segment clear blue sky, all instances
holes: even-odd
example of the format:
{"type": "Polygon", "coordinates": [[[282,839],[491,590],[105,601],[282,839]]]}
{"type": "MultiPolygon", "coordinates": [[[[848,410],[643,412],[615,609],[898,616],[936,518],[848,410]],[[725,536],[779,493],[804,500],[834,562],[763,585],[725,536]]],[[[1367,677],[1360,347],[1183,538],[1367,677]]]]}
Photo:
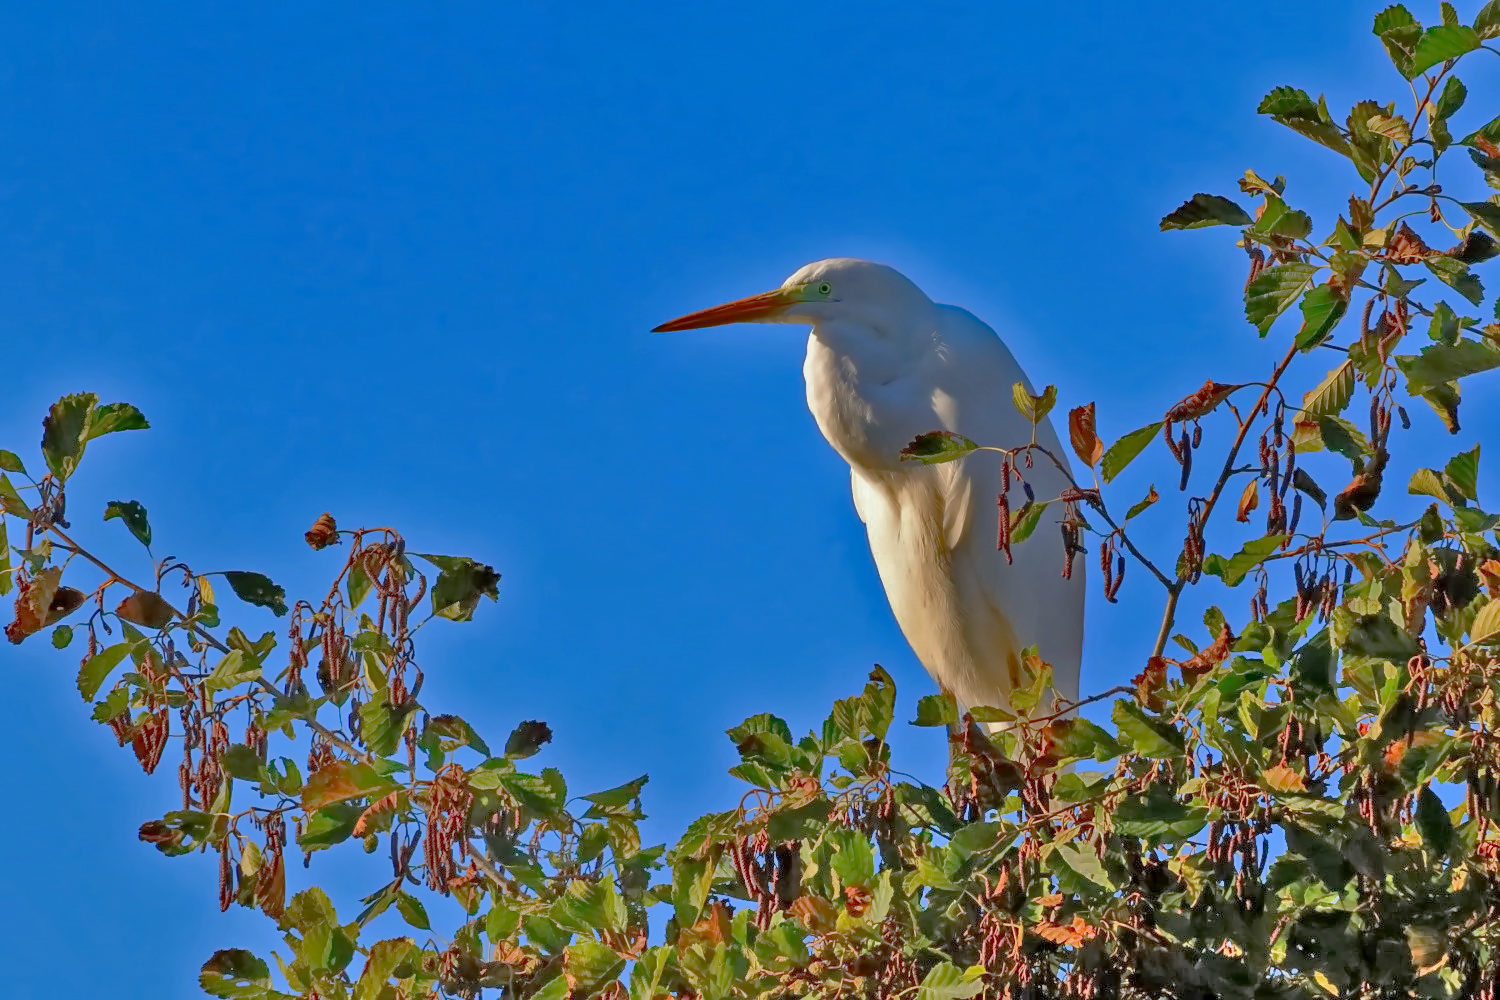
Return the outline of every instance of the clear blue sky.
{"type": "MultiPolygon", "coordinates": [[[[292,592],[312,593],[338,555],[308,551],[300,534],[326,508],[344,525],[397,524],[417,550],[473,554],[502,570],[501,598],[472,625],[434,628],[425,648],[428,705],[458,710],[496,739],[525,717],[549,720],[558,738],[543,756],[584,792],[651,772],[647,801],[657,839],[699,812],[732,804],[726,726],[771,709],[805,730],[881,661],[901,683],[901,718],[930,687],[890,618],[847,492],[847,474],[804,410],[798,330],[755,326],[658,337],[646,331],[673,315],[772,286],[805,261],[836,255],[872,256],[900,267],[937,299],[964,304],[1000,330],[1037,383],[1060,383],[1064,407],[1095,398],[1107,438],[1149,421],[1208,376],[1235,382],[1260,374],[1271,356],[1239,316],[1243,261],[1221,232],[1158,235],[1157,219],[1197,189],[1230,193],[1244,168],[1292,176],[1292,198],[1330,224],[1330,156],[1252,112],[1273,84],[1328,87],[1335,107],[1401,87],[1367,29],[1375,4],[1273,4],[1259,25],[1228,4],[770,3],[747,4],[24,4],[10,11],[0,49],[0,251],[7,371],[0,403],[0,446],[34,450],[42,412],[61,393],[88,389],[141,406],[155,429],[96,443],[70,498],[77,532],[125,560],[138,558],[120,525],[96,523],[105,499],[138,498],[151,510],[159,546],[201,569],[271,569],[292,592]]],[[[0,732],[12,818],[0,827],[8,869],[0,956],[10,997],[44,997],[85,985],[118,996],[196,997],[196,967],[217,946],[272,947],[276,934],[259,914],[217,912],[210,859],[167,860],[134,839],[137,824],[173,806],[173,777],[147,779],[82,708],[73,685],[77,656],[36,643],[0,650],[10,710],[0,732]]],[[[1092,604],[1083,688],[1097,691],[1137,671],[1156,603],[1142,585],[1118,608],[1092,604]]],[[[908,768],[935,778],[944,755],[941,734],[898,726],[898,751],[908,768]]],[[[1470,101],[1496,93],[1486,65],[1470,101]]],[[[257,611],[247,626],[282,628],[257,611]]],[[[1145,471],[1121,491],[1145,492],[1145,471]]]]}

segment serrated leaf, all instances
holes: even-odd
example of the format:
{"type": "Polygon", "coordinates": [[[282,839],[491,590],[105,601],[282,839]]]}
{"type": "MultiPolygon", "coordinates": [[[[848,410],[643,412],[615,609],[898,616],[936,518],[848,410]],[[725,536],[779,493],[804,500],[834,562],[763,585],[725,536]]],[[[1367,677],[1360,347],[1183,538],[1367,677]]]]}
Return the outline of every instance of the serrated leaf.
{"type": "Polygon", "coordinates": [[[1442,91],[1433,107],[1433,115],[1440,119],[1446,119],[1459,110],[1467,98],[1467,87],[1455,76],[1448,76],[1442,91]]]}
{"type": "Polygon", "coordinates": [[[1352,360],[1345,360],[1329,372],[1319,384],[1305,395],[1303,405],[1305,411],[1315,414],[1336,414],[1342,411],[1352,396],[1355,380],[1355,366],[1352,360]]]}
{"type": "Polygon", "coordinates": [[[490,566],[468,557],[411,553],[439,567],[439,576],[432,586],[431,598],[433,615],[456,621],[470,621],[481,597],[487,597],[494,602],[498,600],[497,585],[502,576],[490,566]]]}
{"type": "Polygon", "coordinates": [[[232,1000],[263,1000],[268,997],[281,995],[271,990],[270,972],[266,962],[245,949],[232,948],[217,950],[201,968],[199,979],[202,990],[212,996],[232,1000]]]}
{"type": "Polygon", "coordinates": [[[410,938],[395,938],[380,941],[370,946],[364,967],[353,991],[353,1000],[380,1000],[387,995],[389,980],[398,967],[407,961],[415,946],[410,938]]]}
{"type": "Polygon", "coordinates": [[[1408,392],[1419,395],[1445,383],[1458,380],[1468,376],[1500,367],[1500,352],[1488,343],[1469,339],[1462,339],[1452,344],[1434,344],[1425,348],[1417,355],[1396,356],[1397,365],[1407,377],[1408,392]]]}
{"type": "Polygon", "coordinates": [[[1142,512],[1159,501],[1160,497],[1154,486],[1150,487],[1146,496],[1128,509],[1124,520],[1129,521],[1142,512]]]}
{"type": "Polygon", "coordinates": [[[1159,421],[1140,428],[1127,434],[1118,440],[1105,451],[1101,461],[1101,472],[1105,482],[1110,482],[1140,453],[1164,425],[1159,421]]]}
{"type": "Polygon", "coordinates": [[[308,776],[302,790],[302,805],[305,810],[312,812],[332,804],[354,798],[378,798],[400,787],[397,783],[366,764],[347,761],[336,760],[326,764],[308,776]]]}
{"type": "Polygon", "coordinates": [[[1310,282],[1317,268],[1310,264],[1295,262],[1266,268],[1247,288],[1245,295],[1245,311],[1247,320],[1265,335],[1277,317],[1299,297],[1310,282]]]}
{"type": "Polygon", "coordinates": [[[1231,200],[1215,195],[1200,193],[1193,195],[1189,200],[1160,220],[1160,231],[1191,229],[1218,225],[1247,226],[1253,222],[1252,217],[1242,208],[1231,200]]]}
{"type": "Polygon", "coordinates": [[[1456,488],[1464,499],[1477,500],[1477,482],[1480,446],[1476,444],[1474,448],[1453,457],[1444,467],[1444,478],[1456,488]]]}
{"type": "Polygon", "coordinates": [[[951,461],[978,450],[979,445],[964,436],[948,431],[936,431],[919,435],[900,454],[901,460],[910,460],[919,461],[925,464],[939,464],[951,461]]]}
{"type": "Polygon", "coordinates": [[[24,518],[29,516],[31,508],[27,505],[6,475],[0,473],[0,513],[9,514],[24,518]]]}
{"type": "Polygon", "coordinates": [[[930,969],[917,990],[916,1000],[960,1000],[977,996],[984,988],[984,983],[978,980],[968,981],[956,966],[946,961],[941,961],[930,969]]]}
{"type": "Polygon", "coordinates": [[[1291,115],[1301,116],[1316,115],[1317,105],[1304,90],[1288,86],[1280,86],[1275,88],[1264,97],[1257,109],[1258,113],[1272,116],[1291,115]]]}
{"type": "Polygon", "coordinates": [[[1261,235],[1286,237],[1293,239],[1300,239],[1310,234],[1312,227],[1311,218],[1304,212],[1290,208],[1278,195],[1267,194],[1261,216],[1250,228],[1250,232],[1261,235]]]}
{"type": "Polygon", "coordinates": [[[1480,10],[1476,16],[1473,28],[1482,39],[1489,39],[1500,35],[1500,0],[1489,0],[1480,10]]]}
{"type": "Polygon", "coordinates": [[[1075,873],[1107,891],[1113,892],[1118,888],[1110,877],[1101,859],[1091,849],[1072,843],[1058,843],[1054,855],[1075,873]]]}
{"type": "Polygon", "coordinates": [[[42,451],[49,470],[60,479],[66,479],[74,470],[84,451],[89,414],[97,403],[97,396],[92,393],[66,395],[53,404],[43,423],[42,451]]]}
{"type": "Polygon", "coordinates": [[[1478,48],[1482,40],[1473,28],[1461,25],[1439,25],[1427,29],[1415,46],[1408,76],[1413,77],[1446,60],[1458,58],[1478,48]]]}
{"type": "Polygon", "coordinates": [[[1013,402],[1019,412],[1033,425],[1040,423],[1047,415],[1056,403],[1057,389],[1054,385],[1047,385],[1039,396],[1031,394],[1024,382],[1015,382],[1012,387],[1013,402]]]}
{"type": "Polygon", "coordinates": [[[1152,759],[1175,759],[1181,756],[1184,744],[1181,734],[1165,724],[1147,717],[1141,708],[1132,702],[1120,700],[1116,702],[1111,716],[1118,727],[1121,738],[1139,754],[1152,759]]]}
{"type": "Polygon", "coordinates": [[[1404,145],[1411,142],[1411,129],[1409,124],[1402,116],[1396,115],[1377,114],[1370,117],[1366,123],[1366,127],[1371,133],[1391,139],[1404,145]]]}
{"type": "Polygon", "coordinates": [[[1295,338],[1296,347],[1304,351],[1310,350],[1323,343],[1347,311],[1348,303],[1344,296],[1326,284],[1313,287],[1303,296],[1300,306],[1304,321],[1295,338]]]}
{"type": "Polygon", "coordinates": [[[13,452],[4,449],[0,449],[0,471],[21,473],[25,475],[25,470],[24,465],[20,458],[13,452]]]}
{"type": "Polygon", "coordinates": [[[1488,201],[1482,202],[1464,202],[1460,203],[1467,213],[1494,236],[1500,237],[1500,206],[1488,201]]]}
{"type": "Polygon", "coordinates": [[[1473,644],[1494,645],[1500,642],[1500,599],[1491,598],[1478,612],[1469,631],[1469,642],[1473,644]]]}
{"type": "Polygon", "coordinates": [[[1013,545],[1023,542],[1033,534],[1046,510],[1050,505],[1050,501],[1041,502],[1033,501],[1028,501],[1012,515],[1010,538],[1013,545]]]}
{"type": "Polygon", "coordinates": [[[103,521],[118,518],[123,520],[127,528],[136,539],[149,549],[152,535],[145,507],[137,501],[115,501],[108,502],[104,512],[103,521]]]}
{"type": "Polygon", "coordinates": [[[1446,284],[1453,288],[1475,305],[1480,305],[1484,297],[1482,282],[1464,263],[1453,258],[1440,256],[1429,258],[1423,261],[1424,266],[1446,284]]]}
{"type": "Polygon", "coordinates": [[[917,717],[912,724],[918,726],[939,726],[952,725],[958,721],[958,714],[955,705],[947,696],[940,694],[923,696],[917,703],[917,717]]]}
{"type": "Polygon", "coordinates": [[[233,649],[223,657],[204,681],[204,685],[210,692],[225,691],[261,676],[262,666],[258,659],[239,649],[233,649]]]}

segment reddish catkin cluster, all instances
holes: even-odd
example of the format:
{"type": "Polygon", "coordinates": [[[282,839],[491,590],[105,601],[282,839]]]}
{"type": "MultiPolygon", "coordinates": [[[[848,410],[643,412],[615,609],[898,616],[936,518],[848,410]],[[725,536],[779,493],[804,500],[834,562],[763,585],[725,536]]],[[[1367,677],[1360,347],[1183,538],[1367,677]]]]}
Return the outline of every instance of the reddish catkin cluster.
{"type": "Polygon", "coordinates": [[[446,895],[456,872],[454,850],[457,846],[459,858],[468,858],[469,844],[466,834],[469,827],[469,812],[473,797],[462,765],[450,764],[440,770],[428,788],[427,821],[424,842],[427,886],[446,895]]]}
{"type": "Polygon", "coordinates": [[[767,831],[763,828],[729,845],[729,857],[745,888],[747,896],[755,902],[757,909],[755,920],[756,926],[762,929],[769,927],[772,915],[779,909],[787,909],[795,899],[797,890],[795,870],[800,858],[800,843],[794,841],[772,847],[767,831]]]}

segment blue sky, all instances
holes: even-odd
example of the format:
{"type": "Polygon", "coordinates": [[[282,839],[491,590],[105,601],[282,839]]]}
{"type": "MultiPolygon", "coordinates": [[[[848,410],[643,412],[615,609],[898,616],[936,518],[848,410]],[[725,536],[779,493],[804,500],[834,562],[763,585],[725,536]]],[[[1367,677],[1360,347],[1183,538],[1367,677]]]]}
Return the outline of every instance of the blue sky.
{"type": "MultiPolygon", "coordinates": [[[[754,4],[133,5],[31,4],[12,11],[0,49],[0,236],[7,372],[0,408],[0,446],[34,452],[41,414],[59,394],[86,389],[139,405],[155,429],[96,443],[70,496],[77,533],[140,571],[121,525],[95,522],[106,499],[137,498],[150,509],[159,545],[201,569],[271,570],[292,592],[313,593],[338,557],[307,550],[300,533],[325,509],[345,525],[396,524],[416,550],[472,554],[502,571],[501,598],[470,625],[430,629],[425,697],[499,739],[521,718],[547,719],[558,735],[543,757],[585,792],[650,772],[647,805],[658,840],[692,816],[733,803],[725,728],[754,712],[776,710],[803,731],[880,661],[898,677],[904,719],[930,684],[891,620],[847,493],[847,472],[818,435],[802,401],[800,331],[758,326],[654,337],[649,328],[680,313],[767,288],[807,261],[838,254],[880,258],[996,326],[1037,383],[1059,383],[1064,407],[1095,399],[1107,439],[1147,422],[1203,381],[1253,379],[1281,348],[1257,341],[1239,314],[1243,259],[1222,232],[1159,235],[1156,220],[1196,190],[1230,193],[1245,167],[1292,177],[1291,198],[1326,226],[1350,177],[1316,147],[1252,113],[1261,94],[1278,83],[1328,90],[1334,107],[1401,88],[1368,30],[1373,4],[1286,4],[1281,28],[1258,28],[1231,6],[1178,1],[1150,5],[800,4],[771,0],[754,4]]],[[[216,946],[272,947],[270,922],[244,911],[218,915],[209,859],[168,860],[134,839],[137,824],[173,806],[172,777],[146,778],[84,710],[73,687],[76,657],[35,642],[1,651],[11,710],[0,733],[13,819],[1,827],[12,928],[0,940],[10,996],[53,996],[60,982],[108,984],[117,996],[197,997],[196,967],[216,946]]],[[[1100,690],[1138,671],[1158,603],[1137,579],[1120,607],[1091,606],[1083,689],[1100,690]]],[[[936,778],[944,753],[940,734],[898,726],[897,751],[909,770],[936,778]]],[[[1129,504],[1152,479],[1146,469],[1123,478],[1117,502],[1129,504]]],[[[1473,104],[1495,80],[1484,64],[1469,80],[1473,104]]],[[[1166,539],[1181,531],[1177,507],[1158,523],[1166,539]]],[[[1496,413],[1479,398],[1469,426],[1496,413]]],[[[281,627],[255,611],[246,628],[281,627]]],[[[358,856],[326,868],[357,873],[358,856]]]]}

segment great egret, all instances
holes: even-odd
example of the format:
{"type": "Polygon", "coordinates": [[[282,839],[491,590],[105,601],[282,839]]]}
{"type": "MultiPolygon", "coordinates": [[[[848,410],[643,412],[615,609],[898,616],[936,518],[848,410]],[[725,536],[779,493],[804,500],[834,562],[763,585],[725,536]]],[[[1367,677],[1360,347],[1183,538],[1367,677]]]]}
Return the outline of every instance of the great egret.
{"type": "MultiPolygon", "coordinates": [[[[858,259],[836,258],[807,264],[774,290],[680,317],[653,332],[681,331],[739,322],[810,324],[804,372],[808,405],[825,438],[850,466],[854,504],[867,529],[872,554],[896,619],[918,659],[961,711],[978,706],[1009,708],[1009,693],[1023,676],[1020,653],[1031,644],[1054,669],[1054,691],[1065,699],[1077,699],[1085,586],[1081,570],[1064,580],[1061,573],[1062,546],[1044,534],[1014,548],[1011,564],[997,547],[997,498],[1002,492],[1002,456],[982,450],[950,463],[930,465],[901,460],[901,451],[919,435],[936,430],[954,431],[984,445],[1009,448],[1032,442],[1032,425],[1014,405],[1011,385],[1027,379],[996,333],[963,308],[935,303],[911,281],[890,266],[858,259]]],[[[1060,470],[1039,454],[1023,472],[1038,500],[1055,498],[1070,484],[1060,470]]],[[[1036,429],[1036,442],[1066,463],[1053,427],[1045,419],[1036,429]]],[[[1025,502],[1020,483],[1011,484],[1012,508],[1025,502]]]]}

